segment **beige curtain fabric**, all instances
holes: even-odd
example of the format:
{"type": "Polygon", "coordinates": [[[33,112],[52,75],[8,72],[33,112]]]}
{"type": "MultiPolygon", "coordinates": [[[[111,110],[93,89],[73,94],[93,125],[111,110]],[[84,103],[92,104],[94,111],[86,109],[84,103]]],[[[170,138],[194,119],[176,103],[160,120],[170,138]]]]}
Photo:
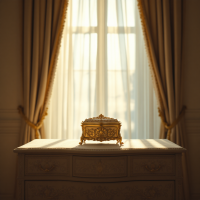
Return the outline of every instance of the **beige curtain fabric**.
{"type": "MultiPolygon", "coordinates": [[[[183,117],[185,107],[183,107],[182,102],[183,79],[182,56],[182,8],[183,4],[182,0],[138,0],[138,6],[140,11],[140,15],[142,23],[145,42],[150,65],[150,69],[152,76],[153,83],[155,88],[159,106],[160,114],[163,119],[163,123],[161,127],[160,138],[166,138],[168,133],[168,139],[177,144],[184,147],[188,150],[187,145],[183,117]]],[[[186,154],[183,154],[183,159],[184,195],[185,199],[189,200],[188,168],[187,163],[186,154]]]]}
{"type": "Polygon", "coordinates": [[[24,8],[24,15],[23,19],[24,23],[23,38],[23,89],[24,109],[20,106],[18,109],[24,120],[23,121],[20,137],[20,145],[28,142],[36,138],[45,138],[45,134],[43,130],[42,123],[47,111],[47,106],[51,91],[56,67],[56,63],[58,55],[63,28],[66,15],[66,11],[68,4],[68,0],[24,0],[23,4],[24,8]]]}

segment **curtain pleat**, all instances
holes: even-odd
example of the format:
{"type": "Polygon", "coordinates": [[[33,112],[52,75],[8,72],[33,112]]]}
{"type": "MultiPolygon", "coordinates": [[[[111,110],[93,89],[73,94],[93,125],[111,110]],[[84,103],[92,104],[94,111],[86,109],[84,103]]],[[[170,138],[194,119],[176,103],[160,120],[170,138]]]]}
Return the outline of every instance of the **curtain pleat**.
{"type": "Polygon", "coordinates": [[[24,103],[23,108],[19,106],[19,111],[24,120],[22,123],[22,129],[20,135],[20,145],[21,145],[37,138],[36,132],[36,128],[40,129],[40,137],[45,139],[44,129],[41,128],[42,122],[46,114],[48,103],[50,96],[54,79],[58,54],[61,40],[64,23],[66,15],[66,11],[68,4],[68,0],[24,0],[24,24],[23,57],[23,93],[24,103]]]}
{"type": "Polygon", "coordinates": [[[109,117],[116,118],[122,122],[122,126],[121,131],[123,138],[138,138],[142,139],[149,138],[159,138],[160,119],[157,114],[157,104],[148,67],[148,63],[146,54],[144,44],[138,9],[136,0],[110,0],[106,1],[96,0],[72,0],[69,4],[69,9],[58,61],[58,67],[49,110],[49,114],[45,121],[45,131],[47,134],[47,138],[72,139],[79,139],[81,135],[81,122],[87,118],[94,117],[103,114],[109,117]]]}
{"type": "Polygon", "coordinates": [[[181,116],[185,108],[182,104],[183,82],[182,53],[182,26],[183,22],[182,17],[182,0],[170,1],[172,0],[152,0],[151,3],[147,0],[138,0],[138,6],[140,11],[140,15],[142,23],[145,42],[150,65],[150,70],[152,73],[152,81],[153,81],[159,103],[159,112],[161,117],[163,117],[163,122],[161,127],[160,136],[162,139],[168,137],[173,142],[187,149],[187,153],[184,153],[182,157],[183,175],[184,196],[186,200],[189,200],[188,164],[187,154],[188,155],[187,141],[184,124],[184,119],[180,118],[177,122],[174,127],[169,127],[173,122],[181,116]],[[168,134],[166,135],[167,130],[168,134]]]}

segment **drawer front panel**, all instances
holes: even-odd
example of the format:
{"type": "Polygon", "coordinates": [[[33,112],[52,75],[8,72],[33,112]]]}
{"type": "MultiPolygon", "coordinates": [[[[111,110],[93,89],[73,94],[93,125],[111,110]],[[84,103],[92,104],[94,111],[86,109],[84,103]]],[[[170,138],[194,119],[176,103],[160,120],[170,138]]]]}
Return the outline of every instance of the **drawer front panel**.
{"type": "Polygon", "coordinates": [[[160,156],[155,155],[157,156],[150,155],[146,156],[141,155],[139,156],[131,156],[131,174],[132,176],[151,175],[175,175],[175,156],[170,156],[166,155],[160,156]]]}
{"type": "Polygon", "coordinates": [[[44,155],[38,156],[40,155],[28,155],[26,156],[25,157],[25,175],[50,175],[64,175],[69,176],[70,174],[69,165],[70,167],[70,157],[68,156],[64,156],[54,155],[56,156],[51,155],[51,156],[44,155]]]}
{"type": "Polygon", "coordinates": [[[127,176],[127,158],[126,156],[114,157],[84,157],[74,156],[73,159],[73,176],[80,177],[123,177],[127,176]]]}
{"type": "Polygon", "coordinates": [[[30,200],[73,200],[77,199],[86,200],[120,200],[124,199],[147,200],[147,199],[154,200],[174,200],[174,181],[140,181],[117,183],[83,183],[79,182],[57,181],[25,181],[25,199],[30,200]]]}

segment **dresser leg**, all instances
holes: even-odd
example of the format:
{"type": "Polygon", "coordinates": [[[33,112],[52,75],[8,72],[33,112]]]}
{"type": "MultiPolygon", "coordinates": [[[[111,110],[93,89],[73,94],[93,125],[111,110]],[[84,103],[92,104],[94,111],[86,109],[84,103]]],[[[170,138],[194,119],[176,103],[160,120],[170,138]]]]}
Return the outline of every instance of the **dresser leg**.
{"type": "Polygon", "coordinates": [[[183,179],[182,172],[183,174],[182,169],[182,155],[180,154],[176,154],[176,200],[184,200],[183,187],[183,179]]]}
{"type": "Polygon", "coordinates": [[[183,180],[181,179],[177,180],[176,181],[176,200],[184,200],[183,187],[183,180]]]}
{"type": "Polygon", "coordinates": [[[22,179],[18,179],[17,182],[17,190],[16,199],[19,200],[24,200],[24,194],[23,190],[24,186],[24,180],[22,179]]]}
{"type": "Polygon", "coordinates": [[[24,200],[24,154],[18,154],[18,162],[17,177],[17,181],[16,190],[17,188],[16,195],[16,199],[19,200],[24,200]]]}

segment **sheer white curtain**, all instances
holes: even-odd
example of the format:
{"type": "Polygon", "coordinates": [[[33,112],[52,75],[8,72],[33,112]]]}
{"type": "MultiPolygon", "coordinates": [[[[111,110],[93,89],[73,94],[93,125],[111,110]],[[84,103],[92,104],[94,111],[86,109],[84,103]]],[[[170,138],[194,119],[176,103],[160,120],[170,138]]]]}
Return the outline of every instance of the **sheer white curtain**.
{"type": "Polygon", "coordinates": [[[45,130],[47,138],[79,139],[81,135],[81,122],[90,117],[94,117],[100,114],[117,119],[122,122],[121,134],[123,138],[143,139],[150,138],[158,138],[159,134],[160,120],[158,116],[156,100],[153,90],[152,81],[150,76],[138,11],[137,9],[136,0],[70,0],[69,5],[67,19],[58,62],[58,67],[49,109],[49,113],[45,121],[45,130]]]}

